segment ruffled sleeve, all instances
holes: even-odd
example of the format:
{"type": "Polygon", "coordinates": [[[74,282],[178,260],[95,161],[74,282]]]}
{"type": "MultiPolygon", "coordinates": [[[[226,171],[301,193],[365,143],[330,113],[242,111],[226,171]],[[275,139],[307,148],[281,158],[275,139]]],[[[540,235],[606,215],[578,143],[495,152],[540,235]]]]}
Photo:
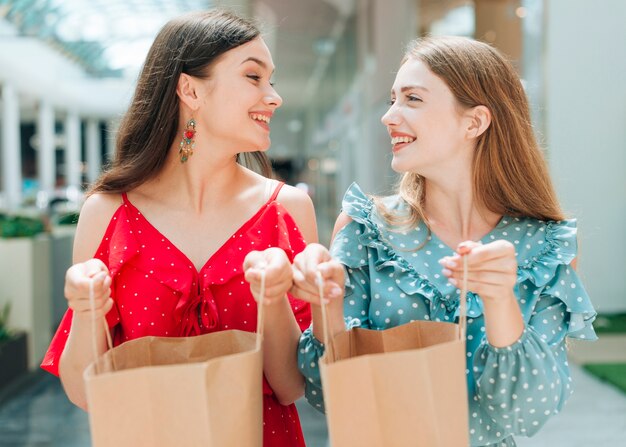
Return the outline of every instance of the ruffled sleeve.
{"type": "Polygon", "coordinates": [[[476,393],[473,398],[484,412],[509,435],[531,436],[539,430],[551,416],[559,412],[572,391],[565,341],[566,336],[591,340],[596,338],[592,325],[596,314],[588,296],[576,272],[570,265],[576,254],[576,224],[574,220],[558,222],[536,222],[528,224],[527,247],[534,251],[519,265],[517,287],[520,300],[520,306],[526,322],[525,330],[519,340],[510,346],[502,348],[492,347],[485,338],[476,351],[474,357],[474,375],[476,386],[476,393]]]}
{"type": "Polygon", "coordinates": [[[538,222],[530,231],[533,247],[540,247],[538,251],[530,254],[518,267],[518,284],[527,291],[532,290],[534,294],[522,304],[522,310],[528,313],[532,310],[541,298],[555,299],[562,302],[565,308],[564,322],[567,337],[593,340],[597,338],[593,329],[592,323],[596,317],[596,313],[589,297],[577,273],[571,264],[577,255],[577,236],[576,219],[557,222],[538,222]]]}
{"type": "MultiPolygon", "coordinates": [[[[126,209],[122,204],[113,216],[110,222],[94,257],[101,260],[108,268],[113,279],[120,269],[139,252],[134,238],[128,237],[130,233],[122,228],[129,224],[125,215],[126,209]]],[[[54,335],[41,363],[41,368],[58,377],[59,360],[67,342],[72,323],[73,311],[69,308],[64,315],[54,335]]],[[[105,318],[111,330],[119,321],[119,313],[115,304],[105,318]]]]}

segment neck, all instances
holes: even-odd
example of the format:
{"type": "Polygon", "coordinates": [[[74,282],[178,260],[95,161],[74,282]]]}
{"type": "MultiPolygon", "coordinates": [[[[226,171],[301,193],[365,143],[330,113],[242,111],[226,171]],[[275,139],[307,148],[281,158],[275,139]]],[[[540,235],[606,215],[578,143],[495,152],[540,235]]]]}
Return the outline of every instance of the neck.
{"type": "Polygon", "coordinates": [[[446,234],[448,239],[454,243],[469,240],[479,240],[496,226],[501,217],[476,202],[474,195],[470,173],[466,172],[463,174],[435,180],[425,179],[425,203],[424,210],[429,226],[434,232],[446,234]]]}
{"type": "Polygon", "coordinates": [[[170,150],[165,166],[156,178],[147,185],[162,197],[167,197],[172,201],[200,213],[207,207],[211,207],[222,202],[225,198],[233,196],[247,177],[247,170],[237,163],[235,157],[231,154],[225,155],[214,147],[202,147],[196,146],[194,153],[185,163],[181,163],[178,151],[178,141],[170,150]]]}

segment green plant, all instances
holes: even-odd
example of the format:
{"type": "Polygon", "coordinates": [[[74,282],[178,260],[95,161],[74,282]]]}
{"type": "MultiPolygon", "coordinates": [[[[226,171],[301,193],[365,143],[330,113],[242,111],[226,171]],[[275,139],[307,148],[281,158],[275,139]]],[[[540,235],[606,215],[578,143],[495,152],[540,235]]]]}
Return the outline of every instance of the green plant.
{"type": "Polygon", "coordinates": [[[58,225],[73,225],[77,224],[79,215],[77,212],[70,212],[72,213],[67,213],[60,216],[59,215],[58,221],[58,225]]]}
{"type": "Polygon", "coordinates": [[[8,302],[0,309],[0,342],[2,342],[12,338],[12,334],[8,327],[8,320],[10,312],[11,304],[12,303],[8,302]]]}
{"type": "Polygon", "coordinates": [[[27,237],[32,237],[45,231],[45,226],[44,222],[41,218],[37,218],[21,216],[14,216],[0,215],[0,237],[4,238],[27,237]]]}

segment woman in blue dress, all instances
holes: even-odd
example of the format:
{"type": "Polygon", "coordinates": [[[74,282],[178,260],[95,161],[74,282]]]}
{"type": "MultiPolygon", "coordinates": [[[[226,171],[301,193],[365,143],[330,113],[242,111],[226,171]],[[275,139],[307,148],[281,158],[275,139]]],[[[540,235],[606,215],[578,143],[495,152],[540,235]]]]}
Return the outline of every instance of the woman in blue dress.
{"type": "Polygon", "coordinates": [[[367,197],[355,183],[346,191],[330,252],[320,245],[312,244],[294,260],[294,295],[313,303],[313,325],[301,336],[298,363],[307,380],[306,396],[314,408],[324,411],[318,361],[324,352],[320,306],[315,278],[319,270],[324,278],[330,328],[333,334],[355,327],[382,330],[416,320],[457,321],[464,255],[468,262],[467,376],[469,396],[470,437],[472,446],[515,446],[513,435],[533,436],[553,414],[558,414],[572,391],[565,338],[595,339],[592,322],[596,314],[574,267],[577,252],[576,221],[566,219],[558,203],[542,153],[534,137],[525,92],[511,64],[489,45],[465,38],[443,37],[414,40],[409,46],[391,90],[390,108],[382,119],[391,137],[393,170],[404,174],[395,195],[383,198],[367,197]]]}

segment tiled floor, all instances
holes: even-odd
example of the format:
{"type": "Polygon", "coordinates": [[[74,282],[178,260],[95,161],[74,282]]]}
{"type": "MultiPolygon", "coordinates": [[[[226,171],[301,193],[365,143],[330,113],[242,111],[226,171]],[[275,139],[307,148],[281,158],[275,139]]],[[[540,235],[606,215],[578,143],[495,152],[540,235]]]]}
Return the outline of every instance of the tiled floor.
{"type": "MultiPolygon", "coordinates": [[[[0,403],[0,447],[85,447],[90,446],[87,415],[67,401],[57,379],[43,373],[37,375],[24,386],[18,394],[0,403]]],[[[599,382],[576,366],[572,366],[572,370],[576,391],[560,415],[552,419],[536,437],[531,439],[518,439],[519,447],[553,447],[626,446],[626,396],[612,387],[599,382]]],[[[303,401],[298,404],[308,447],[327,447],[325,419],[303,401]]]]}

